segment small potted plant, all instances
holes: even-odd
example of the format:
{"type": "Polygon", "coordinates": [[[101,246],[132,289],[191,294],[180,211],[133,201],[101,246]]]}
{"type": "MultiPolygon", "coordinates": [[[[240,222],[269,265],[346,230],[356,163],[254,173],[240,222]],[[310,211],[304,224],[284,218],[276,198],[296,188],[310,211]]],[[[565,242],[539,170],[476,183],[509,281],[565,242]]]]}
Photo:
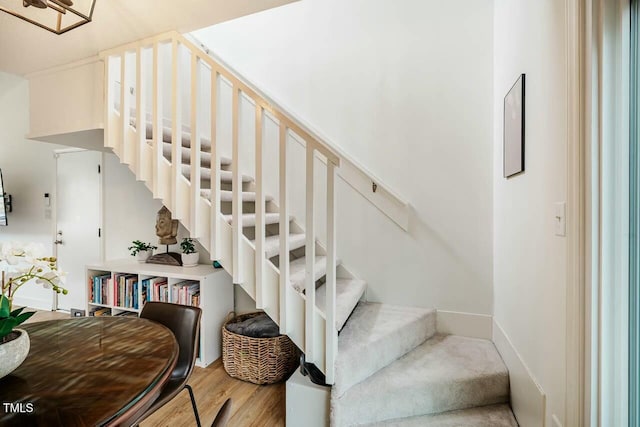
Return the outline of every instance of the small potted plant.
{"type": "Polygon", "coordinates": [[[131,256],[136,256],[139,263],[144,263],[148,258],[152,256],[153,250],[157,249],[157,246],[154,246],[149,243],[145,243],[138,240],[134,240],[129,248],[128,248],[131,252],[131,256]]]}
{"type": "Polygon", "coordinates": [[[184,238],[180,244],[182,255],[181,255],[183,267],[189,267],[196,266],[198,263],[199,255],[195,248],[194,240],[190,238],[184,238]]]}

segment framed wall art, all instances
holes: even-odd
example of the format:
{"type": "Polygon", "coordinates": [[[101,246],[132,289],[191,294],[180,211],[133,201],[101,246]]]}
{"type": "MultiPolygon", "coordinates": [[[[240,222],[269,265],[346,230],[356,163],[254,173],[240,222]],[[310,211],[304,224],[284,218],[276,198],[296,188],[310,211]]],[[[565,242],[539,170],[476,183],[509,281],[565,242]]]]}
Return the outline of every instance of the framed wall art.
{"type": "Polygon", "coordinates": [[[525,74],[521,74],[504,98],[503,165],[503,172],[505,179],[518,174],[524,172],[525,168],[525,74]]]}

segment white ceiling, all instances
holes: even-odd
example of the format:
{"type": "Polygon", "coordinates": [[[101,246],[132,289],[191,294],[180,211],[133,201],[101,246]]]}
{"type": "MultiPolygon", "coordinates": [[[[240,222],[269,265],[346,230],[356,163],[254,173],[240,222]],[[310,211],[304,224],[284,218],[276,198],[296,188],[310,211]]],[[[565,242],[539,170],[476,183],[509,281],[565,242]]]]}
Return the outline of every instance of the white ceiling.
{"type": "MultiPolygon", "coordinates": [[[[96,55],[103,50],[170,30],[176,30],[183,33],[256,12],[289,3],[295,0],[118,0],[97,0],[92,22],[62,35],[56,35],[0,11],[0,71],[22,75],[64,64],[96,55]]],[[[20,5],[22,0],[14,0],[20,5]]]]}

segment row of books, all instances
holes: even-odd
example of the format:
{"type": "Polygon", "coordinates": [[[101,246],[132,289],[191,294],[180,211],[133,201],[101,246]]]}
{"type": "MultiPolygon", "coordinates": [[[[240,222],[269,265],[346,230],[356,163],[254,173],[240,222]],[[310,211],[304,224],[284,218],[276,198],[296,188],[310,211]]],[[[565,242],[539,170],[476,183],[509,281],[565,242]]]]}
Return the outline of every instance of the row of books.
{"type": "Polygon", "coordinates": [[[138,292],[138,276],[127,274],[115,274],[113,275],[107,274],[105,275],[100,275],[90,278],[89,289],[89,301],[97,304],[112,305],[125,308],[139,309],[138,292]]]}
{"type": "Polygon", "coordinates": [[[185,305],[200,306],[200,285],[198,281],[183,281],[175,284],[170,287],[166,277],[155,277],[144,279],[139,283],[137,275],[121,273],[97,275],[89,279],[89,303],[108,305],[126,308],[140,309],[141,303],[149,301],[172,302],[185,305]],[[140,287],[140,295],[138,292],[140,287]]]}

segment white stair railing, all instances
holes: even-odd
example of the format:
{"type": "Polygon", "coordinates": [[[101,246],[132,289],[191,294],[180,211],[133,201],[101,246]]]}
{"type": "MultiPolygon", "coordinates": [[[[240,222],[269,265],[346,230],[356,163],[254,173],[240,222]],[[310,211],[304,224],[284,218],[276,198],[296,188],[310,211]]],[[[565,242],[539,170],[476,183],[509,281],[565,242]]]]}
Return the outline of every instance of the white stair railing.
{"type": "Polygon", "coordinates": [[[334,362],[337,354],[336,305],[336,205],[335,184],[336,168],[340,166],[341,157],[325,143],[284,111],[270,104],[264,96],[180,34],[171,32],[102,52],[106,73],[105,142],[152,192],[190,232],[233,277],[256,302],[304,352],[308,361],[314,362],[325,374],[329,385],[334,382],[334,362]],[[288,151],[288,136],[292,132],[306,144],[306,217],[303,225],[306,234],[305,294],[297,293],[290,284],[290,249],[289,240],[291,203],[289,189],[288,165],[291,160],[288,151]],[[266,113],[279,123],[279,269],[266,258],[266,219],[264,118],[266,113]],[[255,246],[243,233],[243,182],[239,130],[241,95],[255,103],[255,246]],[[218,89],[220,79],[225,79],[232,87],[231,167],[232,179],[232,221],[227,223],[221,209],[220,144],[216,141],[220,96],[218,89]],[[316,307],[315,260],[317,245],[314,219],[318,209],[326,208],[326,307],[323,313],[316,307]],[[320,156],[326,166],[327,206],[316,206],[314,169],[316,156],[320,156]],[[201,161],[203,152],[211,158],[211,188],[209,201],[201,196],[201,161]],[[210,104],[210,150],[202,151],[203,117],[207,100],[210,104]],[[188,141],[190,168],[183,168],[184,141],[188,141]],[[183,104],[187,89],[189,93],[189,117],[183,117],[183,104]],[[166,112],[166,102],[171,102],[170,124],[166,112]],[[203,81],[210,72],[210,88],[206,89],[203,81]],[[169,91],[166,83],[168,75],[171,82],[169,91]],[[146,134],[150,123],[151,135],[146,134]]]}

